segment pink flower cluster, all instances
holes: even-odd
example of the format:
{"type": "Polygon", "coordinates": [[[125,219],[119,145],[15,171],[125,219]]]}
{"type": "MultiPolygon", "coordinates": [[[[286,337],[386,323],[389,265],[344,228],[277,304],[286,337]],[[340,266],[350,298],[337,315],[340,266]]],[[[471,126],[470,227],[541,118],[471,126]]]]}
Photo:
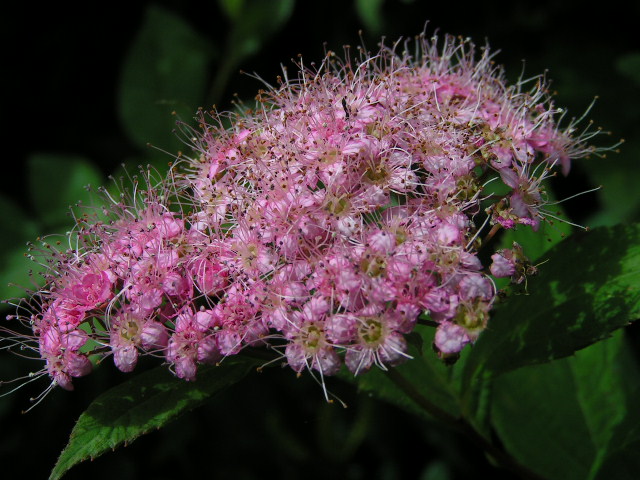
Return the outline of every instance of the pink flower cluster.
{"type": "Polygon", "coordinates": [[[543,181],[557,166],[567,173],[571,159],[589,154],[585,135],[573,138],[573,127],[558,128],[558,111],[547,96],[542,78],[509,86],[486,48],[478,57],[472,43],[447,37],[441,42],[420,38],[415,56],[383,48],[377,55],[339,61],[330,51],[318,70],[300,69],[296,79],[282,78],[279,87],[260,92],[256,109],[233,117],[233,128],[224,130],[220,122],[200,120],[202,129],[194,137],[194,158],[181,161],[163,184],[151,186],[128,201],[112,201],[110,221],[83,220],[71,237],[80,247],[51,255],[56,261],[46,287],[36,295],[39,310],[17,316],[31,323],[38,351],[55,383],[70,390],[73,379],[91,371],[90,355],[112,356],[119,370],[132,371],[141,353],[162,357],[179,378],[194,380],[198,364],[216,363],[248,346],[269,346],[279,352],[294,371],[315,370],[321,375],[334,375],[343,364],[356,375],[375,365],[385,369],[409,358],[406,337],[421,319],[437,325],[434,346],[443,357],[454,356],[485,329],[497,293],[492,277],[510,277],[518,284],[529,267],[520,246],[494,253],[491,265],[483,265],[478,254],[484,229],[510,229],[522,224],[536,230],[545,217],[543,181]]]}

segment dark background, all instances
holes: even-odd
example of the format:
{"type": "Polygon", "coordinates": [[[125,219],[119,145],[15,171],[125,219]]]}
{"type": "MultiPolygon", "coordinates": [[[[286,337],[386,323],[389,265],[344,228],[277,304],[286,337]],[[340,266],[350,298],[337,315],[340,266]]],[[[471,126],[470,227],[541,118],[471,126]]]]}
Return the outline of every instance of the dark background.
{"type": "MultiPolygon", "coordinates": [[[[261,86],[255,79],[235,73],[242,68],[271,82],[299,53],[308,61],[322,59],[324,44],[339,53],[343,44],[359,45],[359,29],[368,48],[374,51],[381,34],[390,40],[418,35],[429,20],[428,30],[472,37],[478,45],[488,40],[492,48],[502,50],[496,59],[513,79],[519,76],[524,58],[527,77],[547,71],[559,103],[579,117],[595,96],[599,98],[589,117],[614,135],[596,141],[603,147],[625,137],[620,153],[576,162],[568,180],[554,183],[558,196],[567,196],[603,184],[605,189],[564,204],[572,220],[593,226],[640,219],[639,156],[640,93],[637,26],[640,18],[639,3],[620,0],[602,2],[596,10],[579,1],[479,2],[475,3],[384,0],[378,23],[364,22],[353,2],[336,0],[316,2],[298,0],[288,21],[262,42],[256,54],[243,58],[218,93],[210,92],[204,101],[228,110],[233,93],[249,101],[261,86]]],[[[452,432],[415,420],[403,412],[357,393],[335,380],[332,388],[350,407],[325,404],[320,388],[307,376],[297,380],[290,370],[253,374],[203,407],[122,449],[73,469],[66,478],[194,478],[350,478],[447,480],[487,474],[497,478],[511,478],[507,473],[496,471],[477,448],[452,432]]],[[[29,182],[28,160],[35,152],[85,156],[97,166],[105,178],[123,162],[153,161],[159,152],[142,148],[130,139],[120,120],[118,103],[123,62],[143,24],[149,2],[132,2],[125,5],[89,4],[79,8],[51,2],[41,7],[19,3],[14,13],[2,15],[3,72],[1,77],[3,133],[2,192],[32,218],[39,217],[29,182]]],[[[128,377],[107,364],[89,377],[77,381],[74,394],[57,389],[41,405],[26,415],[19,415],[39,387],[0,399],[0,455],[5,466],[11,462],[29,478],[46,478],[65,442],[76,418],[99,393],[128,377]]],[[[185,20],[217,48],[208,82],[216,82],[216,67],[228,53],[231,24],[214,1],[154,1],[185,20]]],[[[21,360],[0,353],[0,378],[12,378],[29,369],[21,360]]]]}

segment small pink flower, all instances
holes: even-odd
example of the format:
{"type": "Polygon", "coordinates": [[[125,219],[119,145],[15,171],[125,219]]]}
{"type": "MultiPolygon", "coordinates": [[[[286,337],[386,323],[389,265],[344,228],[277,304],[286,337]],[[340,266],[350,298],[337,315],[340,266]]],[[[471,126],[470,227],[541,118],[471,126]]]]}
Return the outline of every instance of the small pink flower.
{"type": "Polygon", "coordinates": [[[189,298],[192,296],[192,284],[189,277],[184,276],[184,272],[180,272],[173,271],[167,273],[162,280],[162,286],[164,293],[170,296],[189,298]]]}
{"type": "Polygon", "coordinates": [[[68,289],[70,298],[76,302],[79,308],[86,311],[94,308],[108,300],[113,296],[111,292],[112,283],[106,272],[100,272],[96,273],[88,273],[83,276],[80,284],[73,285],[68,289]]]}
{"type": "Polygon", "coordinates": [[[471,341],[465,329],[460,326],[450,322],[443,322],[437,327],[434,344],[440,353],[444,355],[449,355],[456,354],[461,351],[463,347],[471,341]]]}
{"type": "Polygon", "coordinates": [[[223,266],[206,258],[197,257],[190,266],[190,271],[194,277],[197,286],[201,292],[210,295],[215,294],[227,284],[228,273],[223,266]]]}
{"type": "Polygon", "coordinates": [[[493,285],[489,279],[479,274],[472,273],[464,276],[459,284],[460,298],[465,300],[469,300],[478,298],[487,301],[493,298],[495,293],[493,285]]]}
{"type": "Polygon", "coordinates": [[[366,317],[358,321],[357,333],[358,337],[355,343],[348,348],[345,357],[345,362],[350,371],[357,375],[366,372],[374,364],[384,368],[397,365],[408,358],[406,341],[402,335],[389,329],[382,317],[366,317]]]}
{"type": "Polygon", "coordinates": [[[128,372],[133,371],[137,363],[139,355],[139,349],[152,350],[162,350],[167,346],[168,338],[168,334],[165,326],[160,323],[148,318],[142,317],[133,312],[126,312],[117,316],[112,323],[110,337],[110,344],[114,357],[114,362],[117,368],[124,372],[128,372]]]}
{"type": "Polygon", "coordinates": [[[188,308],[181,311],[177,317],[175,331],[169,340],[166,352],[167,360],[174,364],[176,376],[192,382],[196,377],[197,363],[215,363],[222,358],[220,351],[214,337],[197,321],[196,315],[188,308]]]}
{"type": "Polygon", "coordinates": [[[91,361],[83,354],[77,352],[86,342],[88,338],[87,334],[83,331],[77,330],[61,333],[55,328],[48,328],[40,335],[40,352],[46,363],[49,374],[58,385],[67,390],[73,390],[72,377],[80,377],[89,374],[92,369],[91,361]]]}
{"type": "Polygon", "coordinates": [[[497,253],[491,256],[492,261],[493,261],[490,268],[491,274],[498,278],[507,277],[512,276],[515,272],[515,262],[510,258],[508,258],[499,253],[497,253]]]}

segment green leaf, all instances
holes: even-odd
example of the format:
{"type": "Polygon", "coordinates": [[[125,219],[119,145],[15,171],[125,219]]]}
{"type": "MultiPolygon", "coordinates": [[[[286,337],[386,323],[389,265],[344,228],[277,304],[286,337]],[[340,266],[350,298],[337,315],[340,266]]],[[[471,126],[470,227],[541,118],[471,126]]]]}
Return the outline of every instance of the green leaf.
{"type": "MultiPolygon", "coordinates": [[[[503,236],[501,243],[503,248],[512,248],[513,242],[516,242],[522,246],[525,255],[533,262],[541,258],[544,253],[567,237],[572,231],[572,227],[567,223],[560,221],[553,221],[553,223],[542,222],[537,232],[534,232],[529,226],[521,225],[515,229],[506,231],[503,236]]],[[[562,218],[567,218],[560,212],[557,214],[562,218]]]]}
{"type": "Polygon", "coordinates": [[[624,421],[615,430],[604,459],[602,460],[602,464],[594,477],[595,480],[609,480],[613,478],[623,480],[636,480],[640,471],[640,457],[637,452],[640,450],[640,411],[637,407],[640,396],[640,391],[635,391],[635,408],[630,408],[624,421]]]}
{"type": "Polygon", "coordinates": [[[34,280],[31,271],[40,271],[39,265],[26,257],[27,249],[26,242],[35,239],[38,232],[37,224],[29,218],[21,207],[10,199],[0,195],[0,208],[4,216],[4,220],[0,225],[0,300],[24,296],[27,289],[35,289],[34,280]]]}
{"type": "Polygon", "coordinates": [[[272,35],[291,17],[296,0],[245,0],[241,5],[240,10],[235,19],[236,21],[230,35],[231,56],[240,59],[257,52],[261,44],[272,35]]]}
{"type": "Polygon", "coordinates": [[[4,252],[8,249],[22,247],[22,251],[26,251],[25,242],[29,240],[33,240],[37,234],[37,228],[35,222],[28,217],[22,207],[12,200],[0,194],[0,208],[3,213],[4,221],[0,223],[0,252],[4,252]]]}
{"type": "Polygon", "coordinates": [[[150,143],[159,148],[175,152],[183,145],[172,132],[176,125],[176,116],[171,114],[176,111],[178,118],[190,124],[197,110],[204,102],[207,79],[207,69],[213,57],[213,49],[206,39],[193,30],[188,24],[168,11],[156,6],[150,6],[146,13],[144,24],[126,58],[123,69],[119,99],[119,111],[121,120],[131,139],[141,147],[145,147],[150,143]]]}
{"type": "Polygon", "coordinates": [[[451,480],[453,477],[450,467],[444,462],[440,460],[435,460],[428,464],[427,466],[420,476],[420,480],[451,480]]]}
{"type": "Polygon", "coordinates": [[[209,99],[211,104],[217,102],[227,84],[230,77],[238,66],[245,58],[258,52],[265,41],[275,33],[283,25],[288,21],[295,5],[295,0],[250,0],[238,1],[226,0],[220,4],[233,23],[228,38],[224,57],[216,69],[216,75],[209,99]]]}
{"type": "Polygon", "coordinates": [[[460,414],[458,394],[451,379],[454,375],[453,371],[459,365],[447,366],[437,356],[431,347],[435,331],[434,327],[419,326],[415,329],[423,337],[424,350],[420,351],[414,346],[410,344],[409,352],[413,358],[386,373],[377,367],[364,374],[355,378],[350,374],[341,375],[345,380],[357,382],[358,387],[361,391],[370,392],[381,398],[422,417],[433,420],[420,403],[426,401],[446,416],[457,418],[460,414]]]}
{"type": "Polygon", "coordinates": [[[218,4],[228,18],[232,20],[237,20],[242,11],[244,0],[218,0],[218,4]]]}
{"type": "Polygon", "coordinates": [[[631,479],[638,477],[624,475],[624,469],[614,469],[609,459],[623,451],[631,454],[629,441],[622,449],[616,435],[621,430],[635,429],[635,443],[640,439],[636,412],[640,390],[640,374],[622,332],[617,332],[613,338],[596,344],[579,352],[573,357],[542,365],[526,367],[502,376],[495,381],[492,409],[493,424],[505,448],[520,462],[547,479],[579,480],[596,478],[604,462],[609,466],[609,476],[601,478],[631,479]]]}
{"type": "Polygon", "coordinates": [[[37,290],[42,282],[40,277],[35,274],[42,270],[41,266],[25,256],[28,247],[24,246],[13,249],[3,250],[0,259],[0,300],[14,298],[25,297],[30,291],[37,290]]]}
{"type": "Polygon", "coordinates": [[[603,227],[573,235],[557,245],[546,254],[550,260],[541,267],[539,276],[529,280],[529,295],[513,296],[497,309],[470,353],[465,369],[465,389],[474,379],[489,375],[494,376],[524,366],[548,361],[570,355],[576,351],[610,335],[612,331],[627,324],[640,316],[640,224],[603,227]]]}
{"type": "Polygon", "coordinates": [[[618,71],[632,80],[637,84],[640,85],[640,52],[633,52],[619,57],[616,61],[616,68],[618,71]]]}
{"type": "Polygon", "coordinates": [[[357,13],[364,25],[370,31],[366,33],[378,35],[381,32],[384,24],[384,20],[382,10],[384,0],[356,0],[355,5],[357,13]]]}
{"type": "Polygon", "coordinates": [[[199,367],[197,381],[189,382],[176,378],[164,368],[160,367],[141,374],[106,392],[96,399],[80,417],[71,434],[69,442],[59,458],[50,476],[50,480],[57,480],[73,466],[88,459],[93,459],[123,444],[130,443],[138,437],[175,419],[180,415],[207,402],[210,397],[242,379],[251,370],[264,361],[237,356],[226,360],[218,367],[199,367]]]}
{"type": "Polygon", "coordinates": [[[86,205],[91,204],[96,197],[96,189],[104,183],[101,173],[87,160],[81,157],[52,154],[40,154],[31,156],[28,160],[29,185],[31,200],[40,220],[48,227],[70,226],[73,222],[70,216],[70,207],[80,202],[86,205]],[[90,192],[86,188],[89,184],[95,191],[90,192]]]}
{"type": "MultiPolygon", "coordinates": [[[[563,221],[558,219],[567,219],[568,217],[561,204],[557,200],[553,192],[547,189],[545,193],[545,199],[548,204],[546,208],[550,213],[556,217],[555,219],[547,215],[545,221],[541,222],[538,230],[534,231],[530,226],[520,225],[513,229],[505,230],[500,242],[501,248],[512,248],[514,242],[518,243],[523,249],[524,253],[532,263],[538,260],[544,261],[543,254],[572,233],[574,229],[568,221],[563,221]]],[[[489,186],[495,186],[499,182],[492,182],[489,186]]],[[[498,193],[504,195],[509,192],[498,193]]]]}
{"type": "Polygon", "coordinates": [[[124,197],[126,202],[130,203],[134,195],[137,203],[142,199],[141,192],[151,189],[157,192],[163,192],[161,185],[166,184],[166,177],[169,170],[171,162],[167,162],[167,158],[155,158],[147,159],[140,157],[128,157],[123,162],[109,177],[106,187],[107,192],[115,199],[120,199],[124,197]]]}
{"type": "Polygon", "coordinates": [[[587,173],[590,177],[592,182],[603,186],[597,193],[600,207],[587,221],[589,226],[613,225],[626,222],[637,217],[640,206],[640,191],[637,187],[637,160],[640,156],[640,138],[629,138],[621,148],[622,153],[615,156],[614,162],[596,162],[592,160],[587,160],[587,173]],[[615,168],[611,168],[613,163],[615,164],[615,168]]]}
{"type": "Polygon", "coordinates": [[[610,335],[612,331],[640,317],[640,225],[633,224],[614,227],[601,227],[592,231],[574,234],[547,252],[548,262],[541,267],[539,276],[529,280],[528,290],[531,294],[513,296],[497,308],[486,329],[471,350],[465,366],[463,378],[463,413],[481,432],[486,432],[488,419],[486,415],[486,393],[495,377],[511,370],[567,356],[610,335]]]}

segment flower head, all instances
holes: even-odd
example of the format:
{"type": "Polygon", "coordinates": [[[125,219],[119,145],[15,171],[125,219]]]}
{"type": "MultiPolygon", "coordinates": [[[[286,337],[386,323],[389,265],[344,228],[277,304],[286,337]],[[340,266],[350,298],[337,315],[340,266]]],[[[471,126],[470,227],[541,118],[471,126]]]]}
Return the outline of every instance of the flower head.
{"type": "Polygon", "coordinates": [[[146,189],[127,201],[112,199],[108,222],[85,219],[71,236],[80,247],[52,254],[58,259],[47,278],[47,286],[36,295],[38,310],[22,320],[31,322],[38,349],[54,382],[71,389],[71,379],[90,372],[89,355],[112,355],[119,370],[132,371],[140,354],[161,355],[181,379],[194,380],[199,363],[214,363],[249,346],[272,345],[296,372],[307,369],[331,376],[344,364],[357,375],[376,365],[384,369],[410,358],[405,337],[422,317],[438,324],[434,347],[447,358],[474,341],[486,326],[497,293],[490,275],[518,280],[524,257],[519,247],[494,253],[491,266],[481,264],[479,235],[486,224],[510,229],[522,224],[536,230],[545,219],[543,180],[559,168],[568,173],[571,160],[592,151],[586,144],[590,134],[572,138],[573,125],[564,131],[558,124],[558,110],[547,95],[543,77],[509,86],[487,48],[478,53],[470,41],[421,37],[417,41],[417,56],[384,47],[374,56],[361,52],[360,59],[340,59],[331,51],[317,70],[300,69],[296,78],[283,77],[278,87],[260,93],[256,110],[232,117],[233,127],[225,130],[216,115],[200,117],[202,130],[195,133],[195,155],[174,166],[170,177],[157,184],[146,178],[146,189]],[[506,194],[496,195],[486,189],[493,182],[500,182],[506,194]]]}

